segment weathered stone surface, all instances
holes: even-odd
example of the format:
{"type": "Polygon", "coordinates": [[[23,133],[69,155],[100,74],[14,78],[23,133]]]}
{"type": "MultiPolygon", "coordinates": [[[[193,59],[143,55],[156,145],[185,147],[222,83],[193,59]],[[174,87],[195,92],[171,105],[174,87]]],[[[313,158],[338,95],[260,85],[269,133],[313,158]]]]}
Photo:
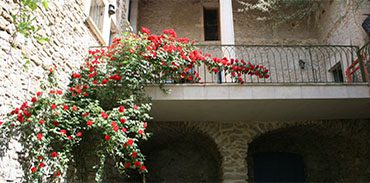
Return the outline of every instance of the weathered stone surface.
{"type": "MultiPolygon", "coordinates": [[[[16,39],[12,39],[15,29],[11,16],[17,12],[19,7],[13,0],[2,0],[0,4],[0,56],[2,63],[0,67],[0,119],[4,117],[4,114],[10,111],[12,106],[17,106],[22,102],[35,94],[46,70],[54,64],[62,72],[58,73],[63,85],[61,87],[65,88],[68,83],[69,75],[72,71],[78,68],[87,52],[89,46],[95,46],[99,45],[90,31],[84,23],[87,16],[84,12],[84,8],[82,0],[62,1],[50,1],[49,10],[36,10],[33,15],[37,18],[37,25],[41,25],[44,29],[40,31],[40,35],[49,37],[51,41],[45,44],[41,44],[34,40],[25,38],[21,35],[17,34],[16,39]],[[26,62],[23,55],[30,59],[30,63],[27,64],[28,70],[24,66],[26,62]],[[11,48],[11,43],[18,46],[11,48]]],[[[0,158],[0,182],[21,182],[23,173],[20,165],[17,161],[18,158],[19,144],[12,142],[6,154],[0,158]]]]}

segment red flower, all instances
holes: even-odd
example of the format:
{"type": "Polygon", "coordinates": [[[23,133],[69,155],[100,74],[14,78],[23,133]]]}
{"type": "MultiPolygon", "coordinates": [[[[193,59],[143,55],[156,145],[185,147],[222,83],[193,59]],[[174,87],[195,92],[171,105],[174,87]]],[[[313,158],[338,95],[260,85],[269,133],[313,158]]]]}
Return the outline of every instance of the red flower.
{"type": "Polygon", "coordinates": [[[94,121],[91,120],[87,121],[87,126],[92,126],[93,122],[94,121]]]}
{"type": "Polygon", "coordinates": [[[127,144],[130,146],[132,146],[134,142],[132,139],[128,139],[127,144]]]}
{"type": "Polygon", "coordinates": [[[0,121],[0,125],[4,124],[2,123],[4,122],[0,121]]]}
{"type": "Polygon", "coordinates": [[[67,131],[63,129],[59,131],[61,132],[60,133],[64,135],[66,135],[67,131]]]}
{"type": "Polygon", "coordinates": [[[54,158],[58,156],[58,152],[54,151],[51,153],[51,157],[52,157],[54,158]]]}
{"type": "Polygon", "coordinates": [[[55,92],[59,95],[62,95],[63,93],[63,91],[62,90],[58,90],[55,92]]]}
{"type": "Polygon", "coordinates": [[[126,119],[125,118],[121,118],[120,121],[123,125],[126,121],[126,119]]]}
{"type": "Polygon", "coordinates": [[[81,78],[81,75],[77,73],[73,73],[72,76],[74,78],[81,78]]]}
{"type": "Polygon", "coordinates": [[[83,113],[82,115],[83,117],[87,117],[89,115],[88,111],[87,113],[83,113]]]}
{"type": "Polygon", "coordinates": [[[24,123],[24,117],[20,112],[17,117],[18,121],[22,123],[23,121],[24,123]]]}
{"type": "Polygon", "coordinates": [[[41,163],[40,161],[39,168],[41,168],[45,167],[45,165],[42,161],[41,163]]]}
{"type": "Polygon", "coordinates": [[[58,171],[53,174],[56,176],[60,176],[62,174],[60,173],[62,172],[58,171]]]}
{"type": "Polygon", "coordinates": [[[141,171],[146,171],[148,169],[143,165],[141,165],[140,168],[141,171]]]}
{"type": "Polygon", "coordinates": [[[95,84],[97,84],[99,83],[95,80],[94,79],[93,84],[97,85],[95,84]]]}
{"type": "Polygon", "coordinates": [[[37,169],[36,167],[32,167],[31,170],[32,173],[34,173],[38,170],[37,169]]]}
{"type": "Polygon", "coordinates": [[[56,104],[53,103],[51,107],[52,110],[55,110],[57,108],[56,104]]]}
{"type": "Polygon", "coordinates": [[[36,97],[32,97],[31,102],[33,103],[37,102],[37,98],[36,97]]]}
{"type": "Polygon", "coordinates": [[[134,105],[134,110],[138,110],[139,107],[136,105],[134,105]]]}
{"type": "Polygon", "coordinates": [[[176,32],[172,29],[167,29],[169,30],[164,30],[163,33],[171,36],[174,38],[177,38],[176,32]]]}
{"type": "Polygon", "coordinates": [[[55,126],[59,126],[59,122],[57,121],[53,121],[53,125],[55,126]]]}
{"type": "Polygon", "coordinates": [[[116,133],[119,129],[119,127],[118,126],[114,126],[113,129],[116,133]]]}
{"type": "Polygon", "coordinates": [[[139,167],[141,164],[142,163],[137,161],[133,164],[137,167],[139,167]]]}
{"type": "Polygon", "coordinates": [[[101,116],[103,119],[107,119],[108,118],[108,114],[104,113],[106,112],[101,112],[101,116]]]}
{"type": "Polygon", "coordinates": [[[44,123],[45,125],[45,120],[41,119],[40,118],[39,124],[43,125],[44,123]]]}
{"type": "Polygon", "coordinates": [[[19,112],[19,108],[14,108],[16,109],[12,110],[10,114],[12,115],[20,113],[19,112]]]}
{"type": "Polygon", "coordinates": [[[33,115],[26,110],[23,110],[24,115],[27,117],[29,117],[33,115]]]}
{"type": "Polygon", "coordinates": [[[69,106],[68,105],[64,105],[63,108],[63,110],[67,111],[69,108],[69,106]]]}
{"type": "Polygon", "coordinates": [[[72,108],[72,110],[76,112],[78,110],[77,107],[78,106],[73,105],[72,108]]]}
{"type": "Polygon", "coordinates": [[[106,141],[110,140],[110,136],[109,135],[105,135],[105,139],[106,141]]]}
{"type": "Polygon", "coordinates": [[[144,122],[143,125],[144,128],[147,128],[147,122],[144,122]]]}
{"type": "MultiPolygon", "coordinates": [[[[117,81],[121,80],[121,76],[117,74],[114,75],[109,77],[109,79],[116,80],[117,81]]],[[[103,82],[103,84],[104,84],[104,83],[103,82]]]]}
{"type": "Polygon", "coordinates": [[[77,137],[81,137],[82,136],[82,132],[78,132],[76,135],[77,137]]]}
{"type": "Polygon", "coordinates": [[[37,135],[37,139],[40,140],[42,140],[43,136],[41,133],[38,133],[37,135]]]}
{"type": "Polygon", "coordinates": [[[124,106],[119,106],[118,111],[122,113],[126,110],[125,109],[124,106]]]}
{"type": "Polygon", "coordinates": [[[130,168],[131,167],[131,163],[130,162],[126,162],[124,165],[125,168],[130,168]]]}
{"type": "Polygon", "coordinates": [[[49,68],[49,71],[51,75],[54,71],[54,69],[53,68],[49,68]]]}
{"type": "Polygon", "coordinates": [[[42,92],[38,91],[40,92],[37,92],[36,94],[38,97],[42,95],[42,92]]]}
{"type": "Polygon", "coordinates": [[[142,130],[138,130],[138,132],[137,133],[141,135],[145,132],[142,130]]]}
{"type": "Polygon", "coordinates": [[[70,140],[73,138],[70,134],[67,138],[70,140]]]}
{"type": "Polygon", "coordinates": [[[109,82],[107,81],[109,80],[105,79],[103,81],[102,79],[102,84],[105,84],[109,82]]]}
{"type": "Polygon", "coordinates": [[[148,35],[152,33],[151,32],[148,28],[144,27],[142,27],[141,32],[148,35]]]}
{"type": "Polygon", "coordinates": [[[43,156],[37,156],[39,157],[36,159],[41,160],[43,159],[43,156]]]}

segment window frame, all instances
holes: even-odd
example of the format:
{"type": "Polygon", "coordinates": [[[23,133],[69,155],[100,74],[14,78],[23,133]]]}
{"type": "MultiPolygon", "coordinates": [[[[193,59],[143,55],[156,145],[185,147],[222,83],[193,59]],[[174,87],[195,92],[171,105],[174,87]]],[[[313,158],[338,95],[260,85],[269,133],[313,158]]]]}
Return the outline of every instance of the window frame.
{"type": "MultiPolygon", "coordinates": [[[[114,4],[112,5],[116,6],[115,0],[114,3],[111,3],[107,0],[97,0],[102,2],[104,6],[101,29],[99,29],[99,27],[94,20],[91,15],[91,11],[92,1],[94,0],[88,0],[86,4],[85,10],[86,18],[85,23],[102,47],[103,46],[107,46],[109,42],[110,36],[110,35],[112,31],[111,29],[113,28],[117,29],[116,18],[116,16],[112,16],[108,14],[109,3],[110,4],[114,4]]],[[[113,30],[114,32],[118,32],[118,30],[113,30]]]]}
{"type": "Polygon", "coordinates": [[[203,6],[203,36],[203,40],[207,42],[214,42],[221,41],[220,18],[220,10],[218,6],[203,6]],[[209,10],[215,10],[217,13],[217,31],[217,39],[212,39],[207,40],[206,37],[206,11],[209,10]]]}

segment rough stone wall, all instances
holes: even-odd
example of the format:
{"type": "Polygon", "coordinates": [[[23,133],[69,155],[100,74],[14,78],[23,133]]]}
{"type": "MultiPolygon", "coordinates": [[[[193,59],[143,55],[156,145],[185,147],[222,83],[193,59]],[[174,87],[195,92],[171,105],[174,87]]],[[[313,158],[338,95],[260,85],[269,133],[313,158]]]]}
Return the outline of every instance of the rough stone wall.
{"type": "MultiPolygon", "coordinates": [[[[291,135],[295,137],[298,143],[290,144],[283,140],[275,140],[276,144],[265,144],[264,149],[289,151],[289,149],[298,149],[302,148],[306,156],[311,156],[305,163],[308,168],[306,171],[307,180],[317,181],[322,180],[349,181],[369,181],[368,175],[370,170],[366,166],[370,160],[368,149],[370,141],[367,131],[370,129],[367,121],[341,120],[332,120],[328,121],[303,121],[277,122],[241,122],[233,123],[211,122],[204,122],[200,123],[196,122],[163,122],[153,123],[149,126],[167,126],[177,130],[179,126],[186,132],[197,132],[202,133],[212,139],[220,154],[222,178],[223,182],[248,182],[248,159],[249,153],[263,150],[263,148],[248,150],[248,148],[253,141],[274,132],[292,128],[294,129],[280,134],[287,136],[291,135]],[[302,133],[294,132],[296,127],[302,129],[302,133]],[[321,136],[316,136],[312,131],[322,134],[321,136]],[[323,158],[328,160],[322,162],[323,158]],[[332,172],[338,172],[337,174],[332,172]]],[[[162,143],[170,143],[172,136],[165,135],[162,143]]],[[[196,138],[194,144],[206,139],[196,138]]],[[[209,153],[214,155],[214,150],[210,150],[209,153]]],[[[278,139],[282,137],[277,136],[272,139],[278,139]]],[[[169,127],[167,131],[171,131],[169,127]]],[[[202,146],[206,148],[210,146],[202,146]]],[[[150,144],[154,146],[157,144],[150,144]]]]}
{"type": "MultiPolygon", "coordinates": [[[[365,13],[369,14],[370,2],[365,0],[334,0],[322,1],[320,7],[316,12],[302,19],[291,20],[287,21],[279,20],[256,20],[260,12],[254,11],[241,12],[237,10],[243,6],[235,0],[233,0],[233,13],[234,21],[235,43],[240,44],[299,44],[303,45],[312,44],[331,44],[354,45],[361,46],[369,40],[367,35],[361,26],[362,22],[366,17],[365,13]]],[[[141,0],[139,6],[139,12],[138,27],[145,26],[149,28],[155,33],[160,33],[164,29],[173,28],[177,31],[179,36],[198,40],[200,43],[211,44],[218,44],[220,41],[204,41],[203,18],[203,6],[207,6],[207,3],[212,3],[217,5],[218,0],[193,0],[189,1],[179,0],[173,0],[169,1],[161,0],[141,0]]],[[[276,16],[273,13],[269,16],[276,16]]]]}
{"type": "MultiPolygon", "coordinates": [[[[296,153],[302,156],[304,160],[306,181],[313,182],[327,181],[332,182],[368,182],[370,178],[370,170],[368,166],[370,159],[369,149],[370,145],[369,123],[365,120],[326,120],[324,121],[278,121],[244,122],[227,123],[221,122],[151,122],[148,131],[155,133],[150,140],[141,145],[144,153],[147,157],[147,166],[150,174],[145,177],[148,182],[248,182],[253,181],[253,154],[261,152],[279,152],[296,153]]],[[[78,164],[78,172],[68,178],[74,178],[72,182],[90,182],[94,180],[94,172],[91,167],[93,162],[98,161],[93,152],[92,140],[88,140],[86,145],[80,148],[81,157],[75,160],[78,164]]],[[[113,161],[107,161],[105,169],[107,173],[104,177],[104,182],[120,182],[124,181],[135,182],[141,182],[143,177],[132,172],[132,177],[128,178],[120,175],[115,169],[113,161]]]]}
{"type": "MultiPolygon", "coordinates": [[[[257,11],[247,11],[241,12],[237,10],[244,8],[243,6],[235,0],[233,0],[233,8],[234,26],[235,40],[236,44],[313,44],[317,43],[317,39],[316,24],[314,17],[310,16],[305,17],[301,19],[293,20],[257,20],[258,17],[261,16],[261,12],[257,11]]],[[[268,14],[269,18],[279,15],[273,14],[268,14]]],[[[295,10],[287,10],[292,12],[295,10]]]]}
{"type": "Polygon", "coordinates": [[[363,14],[370,14],[370,1],[362,0],[329,0],[327,1],[323,1],[323,4],[320,10],[317,14],[316,17],[319,26],[318,27],[320,38],[323,44],[333,44],[352,45],[361,46],[370,40],[368,36],[362,27],[362,23],[366,18],[368,16],[363,14]]]}
{"type": "MultiPolygon", "coordinates": [[[[15,14],[18,9],[18,5],[12,0],[0,0],[0,56],[2,63],[0,66],[0,113],[2,118],[5,113],[9,112],[11,106],[18,106],[20,103],[34,95],[38,88],[40,82],[44,77],[43,73],[52,65],[56,66],[60,72],[58,74],[63,84],[61,87],[65,87],[68,82],[68,75],[74,70],[79,67],[87,53],[89,46],[95,46],[99,45],[95,38],[84,22],[87,17],[84,11],[84,4],[82,0],[59,1],[51,1],[48,10],[36,10],[34,13],[38,22],[44,29],[40,31],[42,36],[46,36],[50,38],[50,42],[44,44],[40,44],[36,41],[24,38],[20,35],[14,40],[10,37],[15,31],[11,16],[15,14]],[[24,69],[25,60],[23,59],[22,52],[31,60],[28,65],[28,69],[24,69]],[[17,46],[11,48],[11,41],[17,46]]],[[[5,156],[0,158],[0,182],[20,182],[23,173],[18,162],[16,161],[18,157],[16,152],[21,150],[20,145],[15,142],[10,145],[10,149],[5,156]]]]}
{"type": "Polygon", "coordinates": [[[255,139],[249,146],[248,157],[248,167],[250,171],[249,178],[253,179],[253,157],[259,153],[274,152],[280,152],[293,153],[302,156],[305,166],[305,178],[307,182],[366,182],[370,180],[368,164],[370,160],[368,151],[369,149],[369,136],[368,131],[370,126],[365,121],[361,122],[360,121],[354,122],[327,121],[319,125],[297,126],[280,129],[265,134],[255,139]]]}
{"type": "MultiPolygon", "coordinates": [[[[188,37],[197,40],[203,44],[214,44],[221,43],[218,41],[204,41],[203,18],[203,7],[218,7],[218,0],[192,0],[188,1],[182,0],[173,0],[169,1],[161,0],[142,0],[139,4],[139,12],[138,27],[144,26],[150,28],[153,33],[159,34],[164,29],[174,28],[180,37],[188,37]]],[[[233,0],[234,29],[235,33],[235,40],[236,44],[313,44],[317,42],[316,32],[314,18],[308,17],[303,20],[284,22],[285,23],[270,21],[258,21],[251,17],[249,12],[238,12],[238,8],[240,8],[240,4],[233,0]]]]}
{"type": "Polygon", "coordinates": [[[174,29],[180,37],[187,37],[200,41],[204,40],[203,31],[203,6],[201,0],[170,0],[172,1],[164,0],[140,0],[139,3],[139,8],[138,29],[140,30],[142,26],[146,27],[151,29],[152,33],[161,34],[163,29],[174,29]]]}
{"type": "Polygon", "coordinates": [[[119,0],[115,2],[117,3],[117,5],[116,9],[116,13],[117,27],[118,25],[119,32],[124,31],[129,31],[129,25],[127,13],[128,13],[128,8],[129,8],[127,4],[125,3],[128,1],[119,0]]]}

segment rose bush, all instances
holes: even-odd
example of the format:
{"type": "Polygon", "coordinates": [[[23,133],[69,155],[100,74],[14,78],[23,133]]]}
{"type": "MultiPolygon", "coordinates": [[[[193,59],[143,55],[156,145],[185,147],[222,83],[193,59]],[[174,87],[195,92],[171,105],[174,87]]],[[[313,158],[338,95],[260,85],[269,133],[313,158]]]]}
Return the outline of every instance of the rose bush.
{"type": "Polygon", "coordinates": [[[174,30],[165,30],[162,35],[151,34],[150,29],[142,28],[142,32],[137,35],[129,33],[120,38],[116,38],[110,46],[89,51],[88,57],[77,72],[72,73],[68,90],[64,91],[57,88],[57,69],[53,67],[47,72],[49,84],[41,86],[42,91],[37,92],[35,96],[10,112],[7,119],[0,123],[2,135],[10,139],[20,133],[20,141],[29,160],[28,166],[29,170],[26,175],[29,180],[36,182],[50,179],[63,177],[73,157],[72,151],[74,147],[78,146],[85,135],[96,134],[101,140],[96,146],[98,150],[97,153],[100,159],[95,181],[100,182],[106,157],[113,158],[119,171],[123,174],[129,169],[134,169],[142,173],[147,172],[144,162],[145,158],[139,147],[139,142],[148,139],[147,122],[152,118],[148,115],[151,107],[150,99],[145,95],[144,88],[149,83],[162,83],[167,80],[198,82],[202,80],[193,68],[202,64],[206,65],[210,71],[216,73],[223,71],[228,74],[238,82],[243,83],[242,75],[247,74],[259,77],[269,77],[267,69],[262,66],[256,66],[248,62],[225,58],[214,58],[199,51],[192,41],[186,38],[178,38],[174,30]]]}

